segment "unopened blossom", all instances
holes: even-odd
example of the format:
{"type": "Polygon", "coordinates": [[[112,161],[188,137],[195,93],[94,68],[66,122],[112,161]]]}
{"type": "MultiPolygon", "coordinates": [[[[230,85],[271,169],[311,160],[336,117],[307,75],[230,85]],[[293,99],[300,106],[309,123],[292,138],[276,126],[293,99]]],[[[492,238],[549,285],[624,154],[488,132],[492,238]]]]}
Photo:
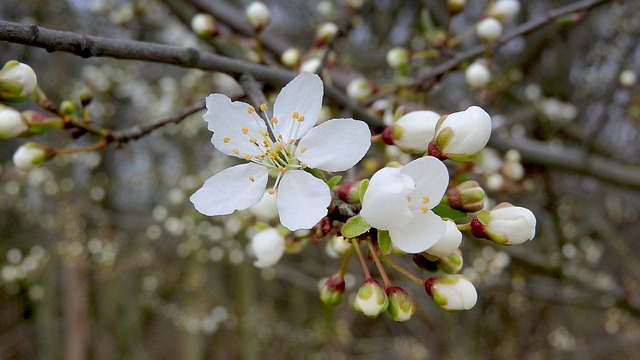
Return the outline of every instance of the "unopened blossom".
{"type": "Polygon", "coordinates": [[[207,111],[204,116],[210,130],[214,133],[211,141],[216,148],[227,155],[247,160],[246,164],[236,165],[222,171],[207,180],[202,187],[193,194],[190,199],[198,211],[209,216],[230,214],[236,210],[246,209],[261,201],[270,176],[276,181],[267,191],[276,196],[276,202],[281,224],[293,231],[299,229],[311,229],[326,213],[332,198],[327,184],[304,170],[310,168],[332,172],[343,171],[352,167],[364,156],[370,145],[370,130],[364,122],[351,119],[332,119],[314,127],[321,111],[323,88],[322,82],[317,75],[303,72],[282,89],[275,102],[272,116],[267,115],[267,106],[263,103],[260,108],[264,120],[251,105],[240,102],[233,102],[223,94],[212,94],[206,98],[207,111]]]}
{"type": "Polygon", "coordinates": [[[376,172],[371,178],[362,202],[362,209],[360,214],[368,224],[380,230],[388,230],[393,244],[402,251],[409,253],[418,253],[426,250],[436,244],[446,230],[446,226],[443,220],[430,209],[439,204],[446,190],[449,180],[447,168],[440,160],[430,156],[426,156],[415,160],[400,168],[386,167],[376,172]]]}
{"type": "Polygon", "coordinates": [[[338,305],[341,301],[345,290],[346,285],[344,277],[341,273],[337,273],[333,275],[325,282],[320,291],[320,298],[323,303],[327,305],[332,306],[338,305]]]}
{"type": "Polygon", "coordinates": [[[375,318],[380,314],[386,311],[389,305],[389,300],[386,294],[385,290],[379,282],[372,278],[368,278],[358,290],[354,303],[354,308],[359,312],[371,318],[375,318]]]}
{"type": "Polygon", "coordinates": [[[349,98],[353,100],[362,102],[368,100],[374,92],[375,88],[373,84],[367,80],[363,78],[356,78],[350,82],[347,86],[346,92],[349,98]]]}
{"type": "Polygon", "coordinates": [[[21,113],[11,107],[7,107],[0,105],[0,139],[14,138],[26,133],[29,129],[22,116],[21,113]]]}
{"type": "Polygon", "coordinates": [[[317,73],[320,68],[321,64],[322,66],[322,61],[318,58],[311,58],[306,60],[302,63],[300,67],[300,71],[303,72],[317,73]]]}
{"type": "Polygon", "coordinates": [[[325,22],[317,28],[314,40],[314,45],[317,47],[323,46],[333,38],[335,37],[339,30],[338,26],[334,23],[329,22],[325,22]]]}
{"type": "Polygon", "coordinates": [[[447,203],[454,209],[455,209],[467,212],[474,212],[482,210],[484,206],[485,197],[485,192],[476,181],[470,180],[459,184],[449,189],[446,194],[447,203]]]}
{"type": "Polygon", "coordinates": [[[462,268],[463,264],[463,260],[462,253],[460,249],[456,249],[455,251],[445,257],[439,258],[437,261],[437,266],[440,271],[446,274],[454,274],[459,272],[462,268]]]}
{"type": "Polygon", "coordinates": [[[290,68],[293,68],[299,63],[301,56],[300,50],[299,50],[295,48],[287,48],[282,54],[280,58],[282,63],[286,66],[290,68]]]}
{"type": "Polygon", "coordinates": [[[208,14],[203,13],[199,13],[194,15],[190,23],[192,31],[196,34],[200,36],[205,37],[216,35],[218,31],[217,25],[214,17],[208,14]]]}
{"type": "Polygon", "coordinates": [[[429,145],[429,154],[441,158],[445,158],[457,161],[466,161],[474,159],[477,153],[485,147],[489,139],[491,132],[491,118],[488,113],[478,106],[471,106],[467,110],[454,113],[442,118],[437,125],[435,138],[429,145]]]}
{"type": "Polygon", "coordinates": [[[387,64],[392,68],[396,69],[409,63],[411,58],[411,54],[407,48],[401,47],[394,47],[387,52],[386,57],[387,64]]]}
{"type": "Polygon", "coordinates": [[[465,71],[465,79],[468,85],[473,88],[482,88],[486,87],[491,79],[491,74],[484,60],[479,60],[469,65],[465,71]]]}
{"type": "Polygon", "coordinates": [[[532,240],[535,236],[536,219],[534,214],[528,209],[521,207],[514,206],[508,203],[502,203],[490,210],[486,210],[479,213],[471,222],[471,229],[474,236],[487,239],[503,245],[517,245],[529,240],[532,240]]]}
{"type": "Polygon", "coordinates": [[[389,318],[397,322],[403,322],[408,320],[416,313],[416,307],[414,302],[408,293],[403,288],[396,286],[391,286],[386,289],[386,293],[389,300],[389,304],[386,313],[389,318]]]}
{"type": "Polygon", "coordinates": [[[466,0],[448,0],[447,3],[450,11],[455,14],[460,12],[464,10],[466,4],[466,0]]]}
{"type": "Polygon", "coordinates": [[[428,254],[439,258],[443,258],[449,255],[455,251],[460,245],[462,241],[462,234],[455,224],[452,220],[445,220],[446,227],[445,231],[439,240],[431,247],[425,251],[428,254]]]}
{"type": "Polygon", "coordinates": [[[29,65],[19,62],[15,60],[11,60],[6,63],[0,71],[0,100],[11,102],[20,102],[25,100],[30,97],[32,93],[36,90],[37,82],[37,78],[35,73],[29,65]]]}
{"type": "Polygon", "coordinates": [[[635,85],[637,81],[637,77],[636,73],[632,70],[627,69],[623,71],[622,71],[619,76],[619,83],[623,86],[627,87],[631,87],[635,85]]]}
{"type": "Polygon", "coordinates": [[[471,282],[461,275],[446,275],[429,278],[425,283],[425,288],[427,292],[433,299],[437,305],[444,309],[449,311],[468,310],[474,307],[477,301],[477,293],[475,288],[471,282]]]}
{"type": "Polygon", "coordinates": [[[520,2],[517,0],[498,0],[489,5],[487,11],[487,15],[495,18],[499,20],[504,23],[506,23],[510,21],[516,17],[520,10],[520,2]]]}
{"type": "Polygon", "coordinates": [[[426,110],[424,111],[414,111],[403,115],[391,126],[382,134],[383,139],[386,143],[396,145],[405,152],[424,153],[427,151],[429,143],[433,138],[435,133],[436,125],[442,115],[435,112],[426,110]]]}
{"type": "Polygon", "coordinates": [[[260,31],[264,28],[269,24],[271,20],[271,16],[270,12],[268,8],[264,3],[259,1],[255,1],[248,5],[245,11],[246,20],[251,27],[256,31],[260,31]]]}
{"type": "Polygon", "coordinates": [[[19,147],[13,155],[13,162],[16,167],[22,170],[28,171],[50,159],[55,155],[51,150],[44,146],[33,142],[29,142],[19,147]]]}
{"type": "Polygon", "coordinates": [[[480,21],[476,26],[476,34],[481,40],[486,41],[494,41],[500,38],[502,31],[502,26],[501,22],[492,17],[488,17],[480,21]]]}
{"type": "Polygon", "coordinates": [[[258,232],[252,237],[250,246],[256,258],[253,264],[259,268],[264,268],[274,266],[282,257],[285,251],[285,239],[275,228],[270,228],[258,232]]]}

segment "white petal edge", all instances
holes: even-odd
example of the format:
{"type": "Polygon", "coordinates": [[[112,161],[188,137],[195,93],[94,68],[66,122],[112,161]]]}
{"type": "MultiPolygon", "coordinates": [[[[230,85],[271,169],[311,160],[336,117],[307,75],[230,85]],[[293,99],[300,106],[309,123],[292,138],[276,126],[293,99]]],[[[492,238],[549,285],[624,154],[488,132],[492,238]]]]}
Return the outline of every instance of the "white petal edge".
{"type": "Polygon", "coordinates": [[[432,156],[426,156],[412,161],[399,170],[403,173],[413,178],[416,184],[415,190],[410,194],[411,198],[411,209],[417,209],[426,206],[430,209],[438,205],[446,191],[449,181],[449,174],[447,169],[443,162],[432,156]],[[427,196],[429,201],[424,205],[422,196],[427,196]]]}
{"type": "Polygon", "coordinates": [[[393,229],[389,231],[392,242],[397,248],[407,253],[419,253],[424,251],[435,245],[442,236],[446,228],[445,222],[437,215],[430,210],[426,213],[416,212],[413,219],[406,225],[397,229],[393,229]]]}
{"type": "Polygon", "coordinates": [[[207,180],[200,189],[193,194],[190,199],[197,211],[207,216],[223,215],[230,214],[236,210],[244,210],[255,204],[261,199],[264,194],[268,178],[268,170],[263,166],[251,163],[247,163],[228,168],[216,174],[207,180]],[[251,175],[254,181],[249,180],[251,175]]]}
{"type": "Polygon", "coordinates": [[[311,129],[305,136],[300,139],[298,146],[298,153],[302,148],[306,148],[306,151],[298,156],[299,161],[306,164],[310,167],[332,172],[343,171],[349,169],[359,162],[364,156],[368,150],[371,144],[371,133],[367,124],[361,121],[350,119],[334,119],[325,122],[311,129]]]}
{"type": "Polygon", "coordinates": [[[292,231],[303,229],[310,229],[315,225],[327,214],[331,199],[329,188],[325,182],[304,171],[298,170],[291,170],[284,173],[282,178],[278,187],[276,201],[281,224],[292,231]]]}
{"type": "Polygon", "coordinates": [[[283,88],[275,100],[273,116],[279,119],[275,131],[285,139],[285,142],[293,138],[298,139],[305,135],[316,123],[322,107],[322,99],[324,90],[322,81],[317,74],[306,72],[302,72],[297,76],[283,88]],[[291,117],[294,112],[298,112],[306,120],[299,122],[291,117]],[[299,127],[297,131],[294,130],[299,127]]]}

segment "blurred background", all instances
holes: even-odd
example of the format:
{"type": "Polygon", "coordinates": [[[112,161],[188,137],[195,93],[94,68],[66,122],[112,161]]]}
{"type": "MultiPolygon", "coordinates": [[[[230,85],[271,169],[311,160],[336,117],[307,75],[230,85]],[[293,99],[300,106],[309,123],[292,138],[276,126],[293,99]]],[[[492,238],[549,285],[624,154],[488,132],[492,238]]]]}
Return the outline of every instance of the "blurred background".
{"type": "MultiPolygon", "coordinates": [[[[342,81],[362,76],[380,85],[380,97],[389,93],[407,109],[436,109],[444,114],[479,104],[492,115],[495,131],[474,175],[494,202],[510,202],[531,209],[538,217],[537,238],[517,247],[496,247],[485,241],[464,237],[464,272],[478,289],[479,299],[472,311],[445,313],[426,295],[425,290],[397,275],[394,279],[412,295],[419,311],[408,323],[396,323],[382,316],[372,321],[353,310],[353,296],[364,276],[352,260],[343,303],[331,309],[319,301],[318,290],[324,278],[335,272],[341,261],[325,254],[325,242],[286,255],[274,269],[257,269],[247,248],[255,220],[247,212],[207,219],[187,199],[204,180],[232,162],[213,148],[200,112],[119,148],[63,156],[27,173],[13,168],[11,155],[26,140],[17,138],[0,143],[0,359],[636,359],[640,348],[640,85],[619,77],[640,71],[640,4],[637,1],[607,1],[593,9],[551,21],[540,30],[516,37],[487,53],[492,77],[489,86],[474,90],[465,83],[466,60],[430,85],[384,93],[407,79],[431,72],[433,66],[479,44],[472,32],[441,58],[414,57],[409,76],[403,77],[387,65],[384,55],[395,46],[429,54],[449,19],[446,1],[369,0],[356,12],[341,0],[309,1],[266,0],[273,23],[262,34],[273,47],[309,49],[317,25],[331,20],[347,31],[332,44],[331,70],[339,87],[342,81]]],[[[227,75],[126,59],[83,58],[60,52],[0,42],[0,63],[13,59],[29,64],[38,74],[38,83],[54,102],[77,98],[86,86],[94,95],[88,111],[97,124],[119,130],[174,115],[214,91],[241,99],[244,91],[227,75]]],[[[229,44],[248,1],[178,0],[32,0],[0,3],[0,19],[102,37],[141,40],[230,54],[229,44]],[[222,40],[202,39],[192,33],[188,22],[196,12],[208,9],[231,11],[219,22],[222,40]]],[[[572,1],[526,1],[515,19],[505,24],[505,34],[572,1]]],[[[483,16],[488,1],[470,1],[449,23],[452,34],[465,34],[483,16]]],[[[64,132],[50,131],[35,141],[68,148],[92,143],[90,139],[71,140],[64,132]]],[[[403,155],[377,145],[369,153],[380,164],[403,155]]],[[[326,111],[333,116],[352,116],[329,101],[326,111]]],[[[37,109],[33,101],[17,105],[18,110],[37,109]]],[[[246,37],[230,49],[253,45],[246,37]]]]}

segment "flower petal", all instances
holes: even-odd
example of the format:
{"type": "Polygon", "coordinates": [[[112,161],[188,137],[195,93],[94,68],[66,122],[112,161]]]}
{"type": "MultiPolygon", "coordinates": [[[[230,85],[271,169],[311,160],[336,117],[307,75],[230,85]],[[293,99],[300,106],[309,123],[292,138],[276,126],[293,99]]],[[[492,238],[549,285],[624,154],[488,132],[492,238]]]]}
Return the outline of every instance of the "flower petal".
{"type": "Polygon", "coordinates": [[[254,111],[250,114],[248,110],[251,106],[242,102],[232,102],[227,96],[219,94],[211,94],[206,99],[206,106],[208,110],[203,116],[204,120],[208,122],[208,129],[214,133],[211,141],[216,148],[227,155],[244,158],[246,154],[253,156],[261,155],[264,153],[261,149],[249,140],[254,137],[259,145],[263,138],[261,132],[266,131],[266,126],[261,118],[254,111]]]}
{"type": "Polygon", "coordinates": [[[437,215],[431,211],[424,212],[416,211],[410,222],[399,228],[390,230],[389,234],[394,245],[401,250],[408,253],[419,253],[428,249],[437,243],[444,233],[446,228],[445,222],[437,215]]]}
{"type": "Polygon", "coordinates": [[[409,194],[411,198],[410,205],[411,209],[419,209],[425,206],[430,209],[438,205],[446,191],[449,181],[449,176],[448,171],[443,162],[434,157],[426,156],[410,162],[401,169],[402,174],[407,175],[413,178],[416,184],[416,188],[409,194]],[[425,195],[428,199],[427,203],[423,203],[425,195]]]}
{"type": "Polygon", "coordinates": [[[436,112],[424,110],[426,111],[416,111],[410,112],[400,117],[394,125],[402,130],[402,134],[399,139],[394,139],[394,144],[404,150],[410,150],[423,153],[427,151],[428,145],[433,138],[435,133],[436,125],[441,116],[436,112]]]}
{"type": "Polygon", "coordinates": [[[229,214],[237,210],[243,210],[255,204],[262,198],[268,179],[268,171],[266,167],[251,163],[237,165],[226,169],[218,173],[207,180],[200,189],[195,192],[190,198],[197,211],[205,215],[212,216],[229,214]]]}
{"type": "Polygon", "coordinates": [[[331,201],[331,197],[329,189],[325,182],[304,171],[298,170],[288,170],[283,176],[278,187],[276,200],[281,224],[292,231],[300,229],[310,229],[328,213],[327,208],[331,201]]]}
{"type": "Polygon", "coordinates": [[[305,136],[300,139],[297,149],[298,154],[304,148],[305,152],[297,156],[300,162],[305,163],[310,167],[332,172],[339,171],[344,171],[354,166],[357,162],[361,160],[368,150],[371,143],[371,133],[366,123],[351,119],[334,119],[325,122],[311,129],[305,136]]]}
{"type": "Polygon", "coordinates": [[[414,189],[414,184],[411,178],[402,174],[398,168],[383,168],[378,171],[372,176],[362,202],[362,208],[360,215],[372,226],[381,230],[388,230],[401,227],[408,223],[413,218],[413,214],[409,208],[409,202],[406,196],[414,189]]]}
{"type": "Polygon", "coordinates": [[[277,263],[285,252],[285,238],[275,229],[271,228],[259,232],[254,235],[251,240],[251,247],[256,257],[256,259],[253,264],[259,268],[271,267],[277,263]]]}
{"type": "Polygon", "coordinates": [[[302,72],[285,86],[278,95],[274,104],[274,115],[278,120],[275,130],[277,132],[276,136],[281,135],[286,143],[291,139],[299,139],[309,131],[316,123],[319,116],[322,105],[323,89],[323,84],[320,78],[315,74],[307,72],[302,72]],[[306,120],[300,122],[291,116],[295,111],[306,120]]]}

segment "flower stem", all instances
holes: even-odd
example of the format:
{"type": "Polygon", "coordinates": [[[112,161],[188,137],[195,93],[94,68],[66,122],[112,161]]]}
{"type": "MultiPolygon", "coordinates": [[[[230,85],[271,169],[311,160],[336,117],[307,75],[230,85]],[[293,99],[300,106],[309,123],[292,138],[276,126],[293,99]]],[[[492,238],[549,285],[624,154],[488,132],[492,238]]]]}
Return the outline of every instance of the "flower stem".
{"type": "Polygon", "coordinates": [[[391,260],[390,258],[383,254],[381,254],[381,257],[384,262],[395,270],[397,271],[411,280],[421,285],[423,285],[425,281],[421,279],[407,270],[402,267],[391,260]]]}
{"type": "Polygon", "coordinates": [[[353,253],[353,247],[354,249],[353,245],[347,252],[344,257],[340,267],[338,271],[338,272],[342,277],[346,273],[346,269],[350,259],[353,253]]]}
{"type": "Polygon", "coordinates": [[[101,139],[101,140],[97,142],[94,144],[84,147],[75,148],[67,149],[55,149],[55,153],[58,154],[67,154],[83,152],[100,150],[104,148],[108,145],[108,141],[104,140],[106,139],[101,139]]]}
{"type": "Polygon", "coordinates": [[[366,261],[363,255],[358,242],[356,238],[352,238],[351,240],[354,248],[359,258],[362,267],[365,274],[365,278],[367,279],[371,278],[371,274],[366,263],[366,261]]]}
{"type": "Polygon", "coordinates": [[[387,288],[392,286],[392,284],[386,273],[386,272],[377,254],[376,247],[375,247],[370,239],[367,239],[367,244],[370,250],[370,252],[375,264],[378,269],[383,280],[387,288]]]}
{"type": "Polygon", "coordinates": [[[457,228],[461,231],[471,231],[471,223],[467,223],[463,224],[457,224],[457,228]]]}

